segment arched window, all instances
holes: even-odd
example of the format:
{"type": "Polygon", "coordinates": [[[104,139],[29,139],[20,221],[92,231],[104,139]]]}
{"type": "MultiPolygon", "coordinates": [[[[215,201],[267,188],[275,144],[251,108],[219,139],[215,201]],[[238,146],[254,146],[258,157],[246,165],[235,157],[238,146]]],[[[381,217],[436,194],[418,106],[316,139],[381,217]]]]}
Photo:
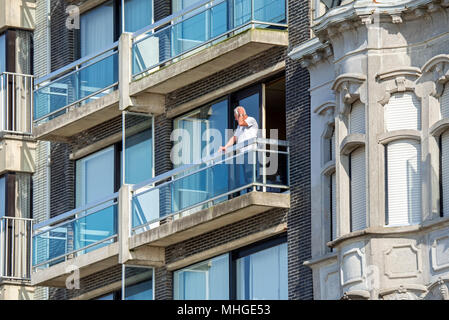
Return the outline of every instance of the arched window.
{"type": "Polygon", "coordinates": [[[350,202],[351,231],[355,231],[365,229],[367,224],[366,221],[366,192],[365,147],[359,147],[350,154],[350,202]]]}
{"type": "Polygon", "coordinates": [[[386,204],[387,224],[390,226],[396,226],[417,224],[421,222],[421,147],[419,142],[415,140],[405,139],[401,139],[389,143],[386,147],[386,204]]]}
{"type": "Polygon", "coordinates": [[[403,93],[396,93],[392,95],[388,103],[385,107],[384,117],[385,121],[385,127],[386,131],[392,131],[406,129],[421,130],[421,111],[420,104],[417,98],[413,93],[409,92],[405,92],[403,93]]]}

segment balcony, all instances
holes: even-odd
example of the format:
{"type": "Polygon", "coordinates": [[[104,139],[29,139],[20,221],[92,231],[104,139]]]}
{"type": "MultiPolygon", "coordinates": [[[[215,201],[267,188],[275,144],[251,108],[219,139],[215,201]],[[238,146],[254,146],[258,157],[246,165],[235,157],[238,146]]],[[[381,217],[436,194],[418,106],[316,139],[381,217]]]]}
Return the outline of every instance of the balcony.
{"type": "Polygon", "coordinates": [[[119,192],[103,200],[71,211],[34,226],[33,239],[33,264],[32,285],[65,286],[65,280],[74,266],[80,270],[81,277],[100,271],[121,263],[127,263],[157,267],[165,265],[164,247],[197,236],[275,208],[290,208],[288,166],[289,144],[282,141],[262,139],[254,139],[243,144],[234,146],[226,154],[218,153],[195,164],[185,165],[143,183],[134,185],[123,185],[119,192]]]}
{"type": "Polygon", "coordinates": [[[120,111],[128,108],[132,111],[143,111],[157,115],[165,112],[165,95],[173,91],[218,72],[276,46],[281,47],[288,47],[286,0],[243,0],[237,7],[232,0],[213,1],[203,0],[133,34],[123,33],[117,43],[94,55],[79,60],[36,81],[35,93],[34,134],[38,139],[51,140],[63,140],[73,135],[119,115],[120,111]]]}
{"type": "Polygon", "coordinates": [[[0,218],[0,282],[10,282],[29,283],[31,276],[31,246],[32,224],[32,219],[9,217],[4,217],[0,218]]]}
{"type": "Polygon", "coordinates": [[[33,76],[5,72],[0,75],[0,170],[0,174],[6,171],[14,171],[34,173],[35,143],[31,136],[33,99],[32,100],[33,80],[33,76]]]}

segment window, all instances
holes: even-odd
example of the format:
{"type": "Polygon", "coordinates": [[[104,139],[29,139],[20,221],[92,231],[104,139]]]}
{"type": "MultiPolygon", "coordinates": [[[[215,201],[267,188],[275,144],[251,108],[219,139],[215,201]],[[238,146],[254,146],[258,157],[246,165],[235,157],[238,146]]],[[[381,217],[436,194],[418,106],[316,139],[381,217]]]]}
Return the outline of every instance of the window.
{"type": "Polygon", "coordinates": [[[442,95],[440,98],[440,106],[441,118],[449,118],[449,84],[446,84],[442,95]]]}
{"type": "Polygon", "coordinates": [[[360,101],[356,101],[352,106],[349,118],[349,133],[352,134],[358,133],[361,134],[365,134],[365,107],[363,103],[360,101]]]}
{"type": "Polygon", "coordinates": [[[330,177],[330,222],[331,240],[335,240],[337,237],[337,218],[336,197],[336,173],[334,172],[330,177]]]}
{"type": "Polygon", "coordinates": [[[440,202],[441,206],[440,210],[441,212],[441,216],[449,216],[449,131],[445,131],[440,137],[440,177],[441,181],[440,182],[440,202]]]}
{"type": "Polygon", "coordinates": [[[0,35],[0,74],[6,71],[6,38],[5,34],[1,34],[3,35],[0,35]]]}
{"type": "Polygon", "coordinates": [[[6,215],[6,179],[3,175],[3,177],[0,177],[0,218],[6,215]]]}
{"type": "Polygon", "coordinates": [[[125,184],[135,184],[149,179],[153,177],[153,150],[152,127],[144,131],[126,138],[125,141],[125,184]]]}
{"type": "Polygon", "coordinates": [[[124,271],[122,274],[122,287],[124,290],[120,295],[123,300],[153,300],[153,283],[154,269],[149,267],[137,266],[123,265],[124,271]]]}
{"type": "Polygon", "coordinates": [[[386,192],[387,196],[387,224],[390,226],[395,226],[416,224],[421,221],[421,148],[419,141],[403,139],[389,143],[386,147],[386,171],[387,179],[386,184],[387,188],[386,192]]]}
{"type": "Polygon", "coordinates": [[[351,190],[350,192],[351,202],[350,200],[351,208],[350,207],[351,214],[351,231],[361,230],[366,228],[366,181],[365,177],[366,173],[365,168],[365,147],[359,147],[350,154],[350,186],[351,190]]]}
{"type": "Polygon", "coordinates": [[[386,131],[390,131],[406,129],[421,130],[421,115],[420,104],[418,100],[414,94],[409,92],[403,93],[396,93],[392,95],[388,103],[385,107],[384,117],[385,119],[385,127],[386,131]]]}
{"type": "Polygon", "coordinates": [[[270,299],[275,300],[288,298],[288,274],[287,241],[286,236],[281,236],[259,243],[251,245],[193,265],[174,272],[174,300],[184,299],[188,300],[193,299],[206,300],[229,299],[233,300],[238,299],[254,300],[261,299],[270,299]]]}
{"type": "MultiPolygon", "coordinates": [[[[81,207],[92,202],[99,201],[114,193],[114,147],[109,147],[80,160],[76,161],[76,203],[77,207],[81,207]]],[[[87,213],[92,213],[76,221],[75,230],[75,244],[76,248],[82,248],[116,234],[116,230],[114,208],[111,200],[111,205],[103,204],[89,210],[87,213]]],[[[85,251],[86,252],[100,248],[97,245],[85,251]]]]}
{"type": "Polygon", "coordinates": [[[102,50],[111,45],[114,41],[114,5],[112,0],[87,12],[81,15],[80,24],[81,56],[84,57],[102,50]]]}
{"type": "Polygon", "coordinates": [[[125,6],[124,12],[125,30],[127,32],[135,32],[153,23],[153,0],[125,0],[124,4],[125,6]]]}
{"type": "Polygon", "coordinates": [[[229,299],[229,255],[225,254],[202,262],[175,272],[174,275],[174,300],[225,300],[229,299]]]}
{"type": "Polygon", "coordinates": [[[259,251],[236,260],[237,286],[237,299],[242,300],[286,300],[288,297],[288,273],[287,266],[288,262],[287,253],[287,242],[283,244],[259,251]]]}

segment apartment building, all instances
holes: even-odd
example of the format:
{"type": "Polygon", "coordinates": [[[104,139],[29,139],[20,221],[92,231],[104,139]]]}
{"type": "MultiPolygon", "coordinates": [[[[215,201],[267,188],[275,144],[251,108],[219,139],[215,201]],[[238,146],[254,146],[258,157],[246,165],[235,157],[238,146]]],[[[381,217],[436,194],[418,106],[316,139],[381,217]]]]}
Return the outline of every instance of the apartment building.
{"type": "Polygon", "coordinates": [[[35,155],[36,145],[31,136],[32,128],[32,102],[33,82],[32,53],[35,5],[35,1],[27,0],[20,1],[0,0],[0,7],[0,300],[21,299],[27,300],[33,299],[34,289],[30,286],[31,268],[31,238],[32,234],[31,187],[31,177],[35,169],[35,155]]]}
{"type": "Polygon", "coordinates": [[[315,299],[448,299],[449,270],[448,133],[449,62],[448,19],[449,1],[409,0],[357,1],[312,1],[313,12],[312,29],[314,37],[307,42],[296,46],[288,55],[310,71],[311,153],[312,257],[306,264],[313,270],[313,293],[315,299]]]}
{"type": "Polygon", "coordinates": [[[302,263],[311,258],[309,75],[300,62],[287,57],[291,45],[297,45],[309,39],[309,4],[303,1],[269,0],[91,0],[87,1],[37,0],[34,43],[34,89],[33,136],[37,141],[35,173],[33,177],[33,247],[31,283],[36,289],[35,299],[312,299],[312,271],[302,263]],[[219,153],[218,147],[226,144],[237,124],[234,118],[234,107],[244,106],[247,114],[255,118],[260,129],[258,137],[219,153]]]}

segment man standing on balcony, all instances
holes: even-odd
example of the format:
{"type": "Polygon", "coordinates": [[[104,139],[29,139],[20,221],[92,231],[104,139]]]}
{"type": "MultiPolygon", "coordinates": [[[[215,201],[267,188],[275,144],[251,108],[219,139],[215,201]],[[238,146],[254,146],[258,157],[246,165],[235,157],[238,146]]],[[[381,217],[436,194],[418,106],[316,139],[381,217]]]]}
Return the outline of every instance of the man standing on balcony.
{"type": "MultiPolygon", "coordinates": [[[[243,147],[236,151],[238,155],[235,159],[235,165],[233,165],[234,169],[230,171],[231,177],[231,190],[240,188],[253,182],[254,166],[256,166],[256,178],[258,173],[257,158],[254,162],[254,156],[258,157],[252,150],[256,150],[256,144],[243,147]]],[[[245,109],[241,106],[239,106],[234,109],[234,115],[235,119],[238,123],[238,126],[233,135],[226,144],[220,148],[220,151],[225,152],[227,148],[232,146],[235,143],[240,144],[245,142],[258,136],[258,125],[256,119],[247,115],[245,109]]],[[[243,189],[241,193],[246,193],[243,189]]],[[[245,190],[249,190],[249,188],[245,190]]]]}

